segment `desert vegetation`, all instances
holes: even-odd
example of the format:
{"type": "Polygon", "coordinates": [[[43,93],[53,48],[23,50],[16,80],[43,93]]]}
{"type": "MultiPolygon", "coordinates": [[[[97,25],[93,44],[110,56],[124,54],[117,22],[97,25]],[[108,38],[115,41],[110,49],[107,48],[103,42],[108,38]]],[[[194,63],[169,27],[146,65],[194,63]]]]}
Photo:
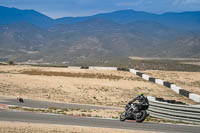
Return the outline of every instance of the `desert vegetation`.
{"type": "Polygon", "coordinates": [[[14,63],[14,61],[10,60],[8,61],[8,65],[13,65],[14,63]]]}

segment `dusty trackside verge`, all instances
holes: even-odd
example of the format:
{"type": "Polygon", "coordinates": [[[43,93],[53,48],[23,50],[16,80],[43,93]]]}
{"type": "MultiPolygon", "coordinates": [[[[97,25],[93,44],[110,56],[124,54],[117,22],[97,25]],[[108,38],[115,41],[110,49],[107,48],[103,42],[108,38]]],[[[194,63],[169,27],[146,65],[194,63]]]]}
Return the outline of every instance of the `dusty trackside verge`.
{"type": "Polygon", "coordinates": [[[70,103],[90,104],[103,105],[122,107],[130,100],[134,97],[143,91],[146,95],[155,96],[153,97],[159,96],[169,100],[184,101],[182,102],[193,104],[192,100],[187,99],[164,87],[153,84],[127,71],[123,71],[119,69],[121,71],[113,71],[117,69],[107,68],[111,71],[106,70],[100,66],[100,70],[95,70],[99,68],[99,67],[93,67],[89,69],[76,69],[45,67],[16,66],[0,66],[0,71],[5,71],[8,73],[0,73],[0,92],[2,95],[13,96],[21,96],[28,99],[32,99],[54,101],[58,101],[70,103]],[[34,71],[36,70],[43,73],[38,75],[20,74],[23,72],[30,71],[34,71]],[[70,73],[74,77],[66,77],[69,75],[63,76],[59,76],[59,74],[64,73],[70,73]],[[49,74],[49,76],[45,76],[44,74],[49,74]],[[87,78],[83,76],[86,75],[88,74],[87,78]],[[56,73],[60,71],[61,73],[56,73]],[[57,76],[52,75],[57,74],[57,76]]]}

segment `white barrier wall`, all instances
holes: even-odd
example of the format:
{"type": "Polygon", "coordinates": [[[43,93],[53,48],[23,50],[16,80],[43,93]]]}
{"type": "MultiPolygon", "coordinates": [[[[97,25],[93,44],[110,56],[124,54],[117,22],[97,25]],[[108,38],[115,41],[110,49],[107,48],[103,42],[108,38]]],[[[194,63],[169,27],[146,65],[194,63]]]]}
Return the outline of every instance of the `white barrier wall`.
{"type": "Polygon", "coordinates": [[[155,97],[149,96],[147,96],[148,100],[151,101],[156,101],[155,97]]]}
{"type": "Polygon", "coordinates": [[[150,76],[145,74],[142,74],[142,78],[146,80],[149,80],[150,76]]]}
{"type": "Polygon", "coordinates": [[[195,93],[191,93],[188,95],[190,96],[188,97],[196,102],[200,102],[200,95],[194,94],[195,93]]]}
{"type": "Polygon", "coordinates": [[[182,89],[182,88],[175,85],[176,84],[171,84],[171,89],[174,91],[179,94],[179,90],[182,89]]]}
{"type": "Polygon", "coordinates": [[[130,69],[130,72],[136,74],[138,72],[140,72],[134,69],[130,69]]]}
{"type": "Polygon", "coordinates": [[[155,78],[155,83],[162,85],[164,85],[164,80],[156,79],[155,78]]]}
{"type": "Polygon", "coordinates": [[[115,67],[98,67],[92,66],[90,67],[89,68],[89,69],[94,70],[110,70],[117,71],[117,68],[115,67]]]}

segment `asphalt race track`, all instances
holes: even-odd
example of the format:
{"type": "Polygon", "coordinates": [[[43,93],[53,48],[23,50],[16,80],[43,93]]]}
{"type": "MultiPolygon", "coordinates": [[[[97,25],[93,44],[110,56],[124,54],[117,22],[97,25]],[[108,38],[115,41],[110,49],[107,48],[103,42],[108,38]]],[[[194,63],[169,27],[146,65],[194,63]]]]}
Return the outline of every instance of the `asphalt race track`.
{"type": "Polygon", "coordinates": [[[24,103],[22,103],[18,102],[16,98],[8,97],[6,97],[0,96],[0,104],[4,104],[11,105],[21,106],[35,108],[45,108],[54,107],[59,108],[63,109],[61,108],[77,109],[107,109],[118,110],[121,108],[108,107],[100,106],[86,105],[76,104],[72,104],[56,102],[40,101],[36,100],[24,99],[24,103]]]}
{"type": "MultiPolygon", "coordinates": [[[[200,126],[177,125],[169,124],[144,123],[137,123],[129,121],[125,122],[120,122],[119,120],[107,119],[90,118],[61,115],[49,114],[36,113],[30,112],[18,111],[0,110],[0,121],[15,121],[22,122],[41,123],[52,124],[71,125],[86,126],[91,127],[95,127],[112,128],[121,129],[140,130],[153,131],[157,132],[178,133],[182,133],[182,132],[186,133],[190,132],[191,133],[199,133],[200,129],[200,126]]],[[[84,109],[120,109],[118,108],[113,108],[97,106],[88,105],[72,104],[61,103],[53,102],[41,101],[25,99],[25,103],[20,103],[14,98],[6,97],[2,97],[1,95],[0,100],[0,104],[15,105],[28,107],[39,108],[45,108],[52,107],[63,108],[84,109]]]]}
{"type": "Polygon", "coordinates": [[[144,123],[126,122],[121,122],[118,120],[105,119],[89,118],[78,117],[62,115],[44,114],[28,112],[17,112],[5,110],[0,110],[0,120],[3,121],[17,121],[22,122],[41,123],[52,124],[71,125],[85,126],[92,127],[97,127],[110,128],[121,129],[140,130],[153,131],[160,132],[179,133],[184,133],[182,132],[189,133],[199,133],[200,129],[200,127],[198,126],[188,126],[182,125],[162,124],[144,123]]]}

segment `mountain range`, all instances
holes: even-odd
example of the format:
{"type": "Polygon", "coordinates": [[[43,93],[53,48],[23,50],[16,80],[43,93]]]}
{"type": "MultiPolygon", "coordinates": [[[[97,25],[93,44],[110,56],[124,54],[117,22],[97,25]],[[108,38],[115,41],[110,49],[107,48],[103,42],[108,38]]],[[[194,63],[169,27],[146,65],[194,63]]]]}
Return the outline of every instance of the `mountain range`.
{"type": "Polygon", "coordinates": [[[79,62],[105,62],[111,60],[115,60],[123,58],[127,58],[130,56],[172,58],[176,57],[199,58],[200,56],[200,11],[190,12],[155,14],[140,11],[128,10],[124,10],[83,17],[68,17],[53,19],[45,15],[33,10],[20,10],[20,9],[4,7],[0,6],[0,60],[11,60],[20,61],[61,63],[62,62],[72,64],[79,62]]]}

